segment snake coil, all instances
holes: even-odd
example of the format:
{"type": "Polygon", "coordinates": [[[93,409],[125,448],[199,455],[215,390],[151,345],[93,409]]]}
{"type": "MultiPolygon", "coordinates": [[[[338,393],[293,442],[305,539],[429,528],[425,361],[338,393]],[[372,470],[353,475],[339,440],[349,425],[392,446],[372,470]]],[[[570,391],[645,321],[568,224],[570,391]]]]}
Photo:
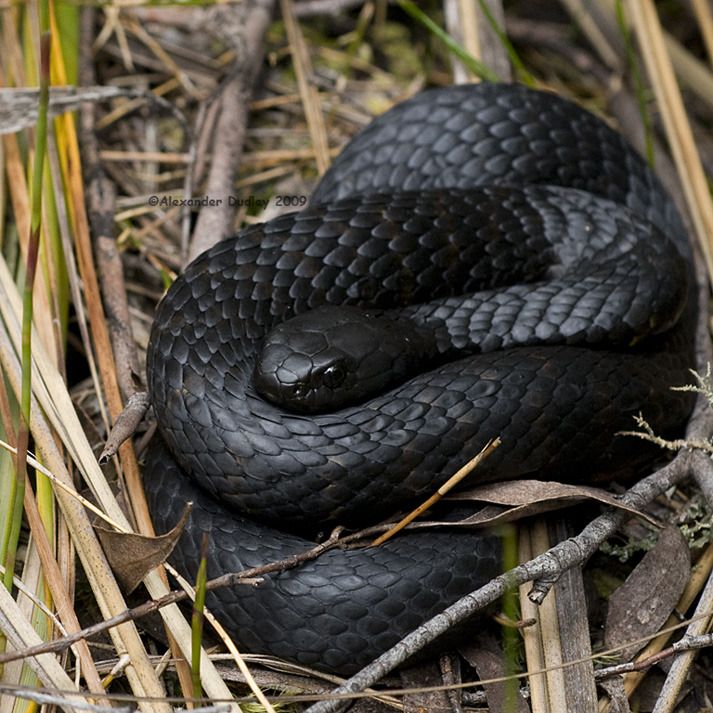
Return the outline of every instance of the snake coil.
{"type": "MultiPolygon", "coordinates": [[[[591,114],[556,96],[514,85],[476,84],[425,91],[378,118],[350,142],[318,185],[309,208],[246,229],[202,254],[176,280],[159,306],[148,351],[149,387],[161,437],[146,459],[145,484],[156,527],[163,531],[175,522],[187,499],[195,505],[172,560],[187,577],[195,576],[202,533],[209,532],[208,577],[259,565],[306,550],[312,544],[297,533],[378,518],[427,495],[498,434],[504,443],[476,474],[478,482],[533,476],[582,481],[649,463],[654,452],[645,445],[615,437],[641,411],[660,434],[680,431],[690,412],[691,400],[668,389],[687,380],[695,318],[689,242],[675,209],[652,172],[619,135],[591,114]],[[296,413],[261,396],[252,379],[262,344],[277,325],[324,305],[368,306],[436,331],[446,358],[376,394],[315,414],[296,413]]],[[[427,619],[499,573],[499,542],[484,533],[428,531],[405,535],[374,549],[330,552],[300,567],[268,576],[261,586],[222,589],[209,593],[208,605],[245,650],[267,653],[345,675],[361,667],[427,619]]],[[[296,330],[311,344],[330,340],[318,311],[314,326],[296,330]]],[[[318,359],[289,355],[273,369],[290,374],[289,364],[318,359]]]]}

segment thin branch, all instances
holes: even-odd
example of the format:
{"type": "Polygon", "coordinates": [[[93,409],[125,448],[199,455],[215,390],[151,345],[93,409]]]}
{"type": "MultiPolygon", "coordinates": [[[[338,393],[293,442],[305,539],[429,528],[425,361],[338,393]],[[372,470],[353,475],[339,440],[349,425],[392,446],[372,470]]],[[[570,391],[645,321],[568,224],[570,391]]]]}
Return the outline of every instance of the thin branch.
{"type": "Polygon", "coordinates": [[[666,659],[683,652],[692,651],[713,646],[713,633],[699,635],[686,635],[672,645],[646,658],[619,664],[600,669],[595,672],[595,677],[597,681],[614,676],[635,672],[644,671],[666,659]]]}

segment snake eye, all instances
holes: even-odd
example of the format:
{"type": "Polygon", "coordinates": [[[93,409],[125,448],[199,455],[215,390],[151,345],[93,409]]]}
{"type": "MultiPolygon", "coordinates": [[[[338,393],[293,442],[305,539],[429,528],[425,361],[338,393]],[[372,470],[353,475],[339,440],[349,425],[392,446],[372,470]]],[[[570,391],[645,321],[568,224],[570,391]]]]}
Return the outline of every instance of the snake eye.
{"type": "Polygon", "coordinates": [[[345,381],[347,373],[345,368],[341,363],[336,363],[325,368],[323,375],[324,382],[327,387],[332,389],[338,387],[345,381]]]}

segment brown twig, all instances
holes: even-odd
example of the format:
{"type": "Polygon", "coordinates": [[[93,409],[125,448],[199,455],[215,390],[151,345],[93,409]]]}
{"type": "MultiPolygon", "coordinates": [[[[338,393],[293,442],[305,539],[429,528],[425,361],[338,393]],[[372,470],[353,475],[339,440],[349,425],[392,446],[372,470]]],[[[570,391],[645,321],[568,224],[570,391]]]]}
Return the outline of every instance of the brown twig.
{"type": "Polygon", "coordinates": [[[661,662],[680,653],[692,651],[713,646],[713,633],[693,636],[686,635],[670,646],[645,658],[630,662],[614,665],[595,671],[595,677],[597,681],[614,676],[630,673],[644,671],[661,662]]]}
{"type": "MultiPolygon", "coordinates": [[[[135,392],[140,379],[139,360],[132,332],[122,262],[116,246],[114,233],[115,193],[114,184],[108,180],[101,167],[97,153],[97,145],[94,131],[95,110],[93,105],[85,105],[81,113],[83,166],[89,179],[87,189],[89,219],[94,237],[98,274],[108,314],[108,323],[116,362],[118,382],[124,398],[128,398],[135,392]]],[[[91,67],[91,63],[81,63],[84,68],[91,67]]]]}
{"type": "Polygon", "coordinates": [[[123,411],[117,418],[109,434],[103,449],[98,459],[100,464],[104,464],[114,457],[122,443],[128,439],[134,434],[150,405],[148,392],[137,392],[130,396],[123,411]]]}

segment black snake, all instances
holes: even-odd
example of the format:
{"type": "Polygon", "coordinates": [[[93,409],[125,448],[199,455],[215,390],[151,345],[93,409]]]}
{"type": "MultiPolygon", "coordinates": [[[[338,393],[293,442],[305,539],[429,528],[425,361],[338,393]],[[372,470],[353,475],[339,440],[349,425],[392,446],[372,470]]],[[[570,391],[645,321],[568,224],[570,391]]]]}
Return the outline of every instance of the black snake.
{"type": "MultiPolygon", "coordinates": [[[[307,209],[247,228],[198,257],[172,286],[158,309],[148,354],[150,393],[163,443],[154,445],[146,465],[146,488],[158,530],[173,525],[187,499],[196,505],[172,560],[186,575],[195,576],[202,532],[210,533],[208,576],[263,564],[307,549],[309,542],[293,533],[374,520],[426,496],[498,434],[504,443],[473,477],[476,482],[532,476],[578,481],[647,463],[654,450],[633,440],[615,437],[640,411],[662,435],[682,428],[692,401],[668,388],[688,380],[695,309],[690,298],[690,247],[675,208],[646,164],[622,138],[593,115],[556,96],[514,85],[478,84],[428,90],[382,115],[350,142],[320,182],[307,209]],[[411,359],[401,379],[362,399],[314,414],[298,413],[260,396],[252,379],[264,337],[279,323],[324,305],[365,305],[388,320],[435,331],[428,357],[411,359]]],[[[407,632],[499,572],[499,542],[492,534],[430,531],[400,536],[378,548],[331,552],[296,569],[268,576],[263,586],[222,589],[209,594],[208,602],[241,646],[332,671],[353,672],[400,639],[407,632]]],[[[312,345],[312,356],[283,352],[270,368],[287,375],[287,390],[297,392],[290,375],[306,365],[341,383],[343,371],[319,367],[319,339],[329,342],[332,327],[318,316],[292,332],[312,345]]],[[[399,358],[400,350],[386,345],[377,358],[377,373],[399,358]]],[[[370,358],[366,328],[351,338],[362,360],[370,358]]]]}

